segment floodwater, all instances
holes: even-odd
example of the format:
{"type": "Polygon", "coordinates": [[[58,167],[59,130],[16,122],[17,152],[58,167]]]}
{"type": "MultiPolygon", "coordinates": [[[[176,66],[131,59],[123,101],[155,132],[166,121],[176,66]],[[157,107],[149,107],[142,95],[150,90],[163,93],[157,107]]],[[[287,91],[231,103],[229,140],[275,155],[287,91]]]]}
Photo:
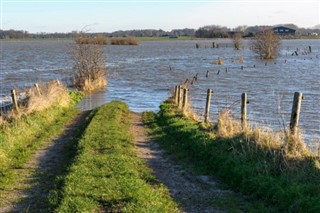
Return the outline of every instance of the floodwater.
{"type": "MultiPolygon", "coordinates": [[[[270,61],[264,61],[257,59],[249,48],[249,41],[245,41],[245,50],[237,51],[232,48],[231,41],[225,40],[216,40],[220,48],[210,48],[212,41],[173,41],[155,41],[143,42],[138,46],[105,46],[108,72],[108,86],[105,90],[99,91],[84,99],[79,107],[83,109],[93,108],[111,100],[120,100],[126,102],[132,111],[141,112],[147,110],[157,111],[161,102],[167,98],[174,86],[183,83],[187,78],[191,80],[198,72],[198,81],[188,87],[193,110],[201,117],[204,111],[206,92],[209,88],[213,90],[210,119],[215,123],[218,112],[227,107],[231,109],[235,117],[240,118],[240,98],[242,93],[246,92],[249,100],[248,109],[248,119],[253,123],[276,129],[283,128],[283,124],[288,126],[294,92],[302,92],[304,96],[302,103],[300,122],[299,124],[307,141],[315,141],[320,139],[320,68],[319,64],[320,50],[320,40],[283,40],[278,60],[270,61]],[[216,65],[209,63],[220,58],[224,60],[224,65],[216,65]],[[306,54],[307,46],[312,46],[312,53],[306,54]],[[236,62],[240,57],[244,59],[243,63],[236,62]],[[199,43],[201,48],[195,49],[195,43],[199,43]],[[291,54],[298,49],[298,56],[291,54]],[[210,75],[205,78],[208,70],[210,75]]],[[[59,79],[68,83],[73,65],[68,53],[73,41],[60,41],[23,41],[1,42],[1,70],[0,74],[1,90],[0,94],[3,101],[8,99],[9,92],[13,87],[20,88],[31,86],[37,82],[43,82],[53,79],[59,79]]]]}

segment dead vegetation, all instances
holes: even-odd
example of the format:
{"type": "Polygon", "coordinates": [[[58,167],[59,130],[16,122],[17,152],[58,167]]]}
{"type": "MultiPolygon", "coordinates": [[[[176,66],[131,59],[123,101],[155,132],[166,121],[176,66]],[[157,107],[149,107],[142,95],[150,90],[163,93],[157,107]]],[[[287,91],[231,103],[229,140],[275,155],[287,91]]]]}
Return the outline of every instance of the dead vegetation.
{"type": "Polygon", "coordinates": [[[130,37],[130,36],[128,37],[115,37],[111,39],[111,45],[138,45],[139,43],[138,39],[134,37],[130,37]]]}
{"type": "MultiPolygon", "coordinates": [[[[187,113],[182,114],[185,116],[200,123],[203,128],[213,131],[212,133],[218,137],[226,139],[236,138],[242,135],[244,135],[246,139],[246,143],[242,144],[244,152],[251,152],[257,155],[257,150],[264,150],[266,155],[272,155],[275,159],[279,159],[283,163],[283,167],[289,167],[290,165],[286,162],[289,159],[305,157],[311,156],[313,155],[309,148],[305,144],[300,131],[295,134],[290,134],[290,131],[283,129],[277,132],[269,128],[264,127],[260,126],[252,128],[248,122],[245,127],[243,127],[240,120],[234,118],[231,110],[227,108],[220,111],[218,117],[218,121],[216,125],[211,123],[207,124],[203,123],[202,119],[194,113],[192,109],[191,104],[188,104],[187,113]]],[[[173,99],[168,101],[174,103],[173,99]]]]}
{"type": "Polygon", "coordinates": [[[0,117],[0,125],[4,124],[9,121],[19,119],[22,115],[30,114],[42,111],[49,108],[49,107],[54,106],[65,107],[69,105],[71,100],[66,87],[61,84],[57,81],[53,81],[45,84],[39,84],[39,88],[41,92],[40,95],[36,88],[30,88],[22,92],[27,96],[24,100],[19,103],[19,108],[18,112],[13,109],[7,113],[3,113],[0,117]]]}
{"type": "Polygon", "coordinates": [[[90,44],[103,45],[107,45],[109,43],[107,38],[105,36],[101,35],[97,35],[93,37],[87,36],[83,35],[85,34],[81,34],[75,38],[75,42],[78,44],[90,44]]]}
{"type": "Polygon", "coordinates": [[[233,36],[232,40],[233,39],[234,48],[237,50],[241,50],[243,47],[243,41],[241,33],[237,33],[233,36]]]}
{"type": "Polygon", "coordinates": [[[86,37],[82,34],[78,39],[85,39],[89,41],[86,43],[77,43],[72,47],[71,56],[75,64],[74,81],[74,85],[77,89],[88,92],[105,87],[107,84],[107,76],[106,78],[107,71],[105,63],[105,56],[103,47],[100,43],[95,43],[96,39],[94,38],[86,37]]]}
{"type": "Polygon", "coordinates": [[[210,64],[220,65],[224,65],[224,60],[219,58],[218,60],[210,62],[212,63],[210,64]]]}
{"type": "Polygon", "coordinates": [[[234,119],[230,110],[226,109],[220,112],[218,119],[217,129],[216,133],[218,137],[227,138],[234,138],[240,135],[244,134],[246,138],[246,152],[256,152],[255,146],[258,146],[260,151],[264,150],[271,153],[272,157],[284,159],[305,157],[311,155],[309,148],[305,144],[300,132],[294,135],[285,130],[283,130],[276,132],[269,128],[258,126],[260,127],[253,128],[249,125],[243,130],[240,120],[234,119]]]}

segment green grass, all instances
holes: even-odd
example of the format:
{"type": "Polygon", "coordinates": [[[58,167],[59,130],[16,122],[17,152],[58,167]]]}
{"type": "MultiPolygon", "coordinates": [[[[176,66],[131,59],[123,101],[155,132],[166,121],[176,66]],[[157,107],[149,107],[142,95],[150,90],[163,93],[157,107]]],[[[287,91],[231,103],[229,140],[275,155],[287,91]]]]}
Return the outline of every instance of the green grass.
{"type": "MultiPolygon", "coordinates": [[[[28,115],[24,115],[17,120],[13,120],[10,122],[0,126],[0,189],[1,187],[0,196],[0,206],[5,206],[4,200],[10,192],[12,188],[16,188],[16,183],[23,179],[23,174],[35,172],[31,170],[27,171],[21,170],[23,166],[31,156],[44,142],[49,140],[60,134],[62,132],[64,125],[78,114],[79,110],[73,107],[77,100],[74,100],[69,107],[65,107],[53,106],[44,111],[28,115]]],[[[73,95],[78,97],[75,91],[73,95]]]]}
{"type": "Polygon", "coordinates": [[[179,212],[176,204],[172,201],[166,188],[157,182],[155,178],[145,164],[137,155],[132,136],[129,130],[130,124],[130,113],[127,105],[120,102],[113,101],[113,102],[103,105],[98,109],[91,121],[78,145],[78,153],[73,164],[70,168],[69,173],[66,177],[62,193],[60,198],[61,202],[57,212],[179,212]]]}
{"type": "Polygon", "coordinates": [[[320,166],[319,159],[310,156],[290,157],[276,154],[282,151],[260,146],[247,139],[243,133],[229,138],[219,137],[213,133],[202,128],[200,124],[177,113],[173,104],[165,103],[160,106],[160,112],[156,115],[147,112],[144,116],[145,123],[148,123],[151,129],[155,140],[159,141],[167,151],[173,155],[177,160],[181,160],[187,163],[192,163],[197,171],[214,176],[217,175],[230,186],[237,189],[254,200],[263,200],[267,205],[273,207],[264,212],[320,212],[320,166]]]}

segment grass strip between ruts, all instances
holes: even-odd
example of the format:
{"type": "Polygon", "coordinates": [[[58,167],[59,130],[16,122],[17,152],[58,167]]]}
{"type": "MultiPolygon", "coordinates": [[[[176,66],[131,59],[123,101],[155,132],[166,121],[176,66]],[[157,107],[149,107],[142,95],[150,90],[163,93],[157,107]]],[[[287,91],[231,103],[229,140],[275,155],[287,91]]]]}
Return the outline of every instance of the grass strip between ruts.
{"type": "Polygon", "coordinates": [[[63,190],[61,204],[56,211],[59,212],[179,212],[177,205],[171,199],[167,189],[156,181],[150,170],[145,164],[145,162],[138,157],[130,130],[130,112],[127,105],[121,102],[113,101],[112,102],[102,105],[96,112],[78,145],[78,153],[73,164],[70,168],[69,173],[66,177],[65,184],[63,190]]]}

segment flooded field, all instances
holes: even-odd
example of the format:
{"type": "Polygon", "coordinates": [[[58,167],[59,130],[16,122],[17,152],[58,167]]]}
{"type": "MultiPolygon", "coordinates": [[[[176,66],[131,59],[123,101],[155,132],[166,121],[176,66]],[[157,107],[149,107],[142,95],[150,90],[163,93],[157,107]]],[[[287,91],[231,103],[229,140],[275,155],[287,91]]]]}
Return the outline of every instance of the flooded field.
{"type": "MultiPolygon", "coordinates": [[[[248,109],[248,117],[251,122],[276,129],[282,128],[283,120],[288,126],[294,92],[302,92],[304,96],[301,112],[300,125],[308,142],[320,140],[320,71],[319,67],[320,44],[319,40],[283,40],[280,55],[276,61],[262,61],[257,59],[249,49],[248,41],[245,41],[245,50],[237,51],[232,48],[231,41],[225,40],[216,40],[215,42],[220,44],[220,48],[205,48],[205,46],[212,46],[212,41],[172,41],[161,41],[143,42],[138,46],[106,46],[106,57],[109,74],[109,83],[107,88],[88,97],[79,106],[84,109],[91,108],[114,99],[125,101],[133,111],[140,112],[147,110],[158,111],[160,103],[170,95],[170,90],[176,85],[184,82],[187,77],[190,81],[198,72],[198,80],[194,85],[189,85],[191,102],[193,109],[199,116],[203,115],[206,94],[206,90],[210,88],[213,92],[210,117],[215,121],[218,111],[226,107],[232,108],[235,118],[240,116],[240,102],[241,93],[246,92],[249,100],[248,109]],[[224,65],[214,65],[209,63],[220,58],[224,60],[224,65]],[[303,53],[308,46],[312,46],[312,54],[303,53]],[[240,57],[244,59],[243,63],[236,62],[240,57]],[[195,49],[195,43],[199,43],[201,48],[195,49]],[[299,48],[298,55],[291,55],[299,48]],[[208,70],[210,75],[205,78],[208,70]]],[[[14,87],[21,88],[31,86],[37,82],[43,82],[53,79],[59,79],[65,82],[69,81],[73,64],[68,55],[72,41],[14,41],[12,42],[1,42],[0,80],[1,84],[1,100],[7,100],[10,90],[14,87]]]]}

